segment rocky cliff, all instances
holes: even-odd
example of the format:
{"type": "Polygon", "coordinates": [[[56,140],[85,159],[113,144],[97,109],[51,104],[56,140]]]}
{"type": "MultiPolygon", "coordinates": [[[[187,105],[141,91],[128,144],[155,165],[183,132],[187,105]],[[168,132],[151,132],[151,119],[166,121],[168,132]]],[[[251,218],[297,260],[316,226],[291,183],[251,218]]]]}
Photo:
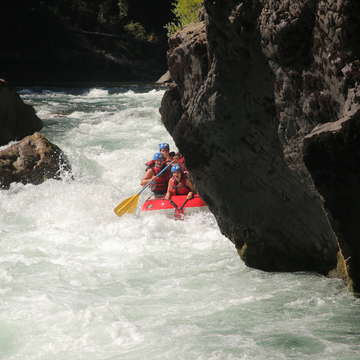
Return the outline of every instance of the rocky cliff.
{"type": "Polygon", "coordinates": [[[8,144],[11,141],[18,140],[41,129],[43,125],[41,119],[38,118],[33,107],[24,103],[14,89],[4,80],[0,80],[0,146],[8,144]]]}
{"type": "Polygon", "coordinates": [[[345,255],[355,291],[360,289],[357,237],[358,233],[356,224],[359,175],[357,159],[359,131],[358,119],[359,39],[359,3],[355,0],[302,0],[297,2],[286,0],[235,1],[205,0],[205,23],[193,25],[174,35],[169,41],[168,64],[174,85],[165,93],[160,110],[164,123],[182,153],[186,156],[188,166],[200,192],[215,215],[221,230],[234,243],[245,262],[250,266],[269,271],[315,271],[325,274],[336,265],[339,242],[345,255]]]}

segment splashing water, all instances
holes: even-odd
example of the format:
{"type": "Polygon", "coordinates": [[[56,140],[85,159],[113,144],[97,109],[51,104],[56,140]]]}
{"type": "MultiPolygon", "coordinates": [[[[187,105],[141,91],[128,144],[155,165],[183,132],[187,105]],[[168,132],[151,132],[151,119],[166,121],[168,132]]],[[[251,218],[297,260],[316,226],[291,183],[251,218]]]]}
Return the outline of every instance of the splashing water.
{"type": "Polygon", "coordinates": [[[144,172],[144,163],[156,152],[159,142],[169,142],[174,149],[174,144],[162,125],[158,111],[163,91],[143,87],[98,89],[24,89],[19,92],[26,103],[33,104],[45,124],[44,134],[63,149],[72,164],[76,180],[48,181],[40,186],[13,184],[9,191],[0,191],[0,359],[42,360],[193,359],[202,360],[269,359],[359,359],[359,302],[348,293],[340,281],[309,274],[270,274],[247,268],[241,263],[232,244],[221,234],[212,215],[208,213],[194,214],[181,223],[156,214],[144,217],[128,215],[118,218],[111,211],[120,201],[140,191],[139,181],[144,172]]]}

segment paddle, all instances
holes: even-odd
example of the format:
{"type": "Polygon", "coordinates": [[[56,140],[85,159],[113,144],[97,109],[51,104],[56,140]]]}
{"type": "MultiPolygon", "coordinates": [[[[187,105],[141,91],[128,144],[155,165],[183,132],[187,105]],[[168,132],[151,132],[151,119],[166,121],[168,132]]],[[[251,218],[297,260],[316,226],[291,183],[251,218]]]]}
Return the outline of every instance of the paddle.
{"type": "Polygon", "coordinates": [[[170,199],[169,201],[175,209],[175,211],[174,216],[175,220],[184,220],[184,211],[183,209],[185,205],[189,199],[185,199],[185,200],[181,206],[179,207],[170,199]]]}
{"type": "Polygon", "coordinates": [[[188,198],[186,199],[185,200],[181,206],[180,206],[179,210],[183,210],[184,207],[188,200],[191,200],[188,198]]]}
{"type": "MultiPolygon", "coordinates": [[[[153,180],[146,185],[136,194],[124,200],[120,203],[114,208],[114,211],[116,215],[121,216],[125,214],[126,213],[134,213],[136,210],[141,193],[147,188],[155,181],[153,180]]],[[[159,172],[155,177],[159,177],[174,161],[172,161],[159,172]]]]}
{"type": "Polygon", "coordinates": [[[177,204],[170,199],[169,200],[169,201],[174,208],[175,210],[174,216],[175,220],[183,220],[183,211],[181,212],[178,207],[177,204]]]}

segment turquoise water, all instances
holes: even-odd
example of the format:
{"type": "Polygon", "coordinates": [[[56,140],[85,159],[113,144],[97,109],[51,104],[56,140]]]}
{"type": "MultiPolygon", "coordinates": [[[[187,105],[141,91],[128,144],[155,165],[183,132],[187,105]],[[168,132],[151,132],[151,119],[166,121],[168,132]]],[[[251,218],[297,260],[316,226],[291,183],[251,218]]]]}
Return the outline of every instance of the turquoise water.
{"type": "Polygon", "coordinates": [[[22,89],[20,93],[25,102],[34,105],[45,126],[43,131],[48,138],[62,148],[72,163],[75,181],[66,177],[61,181],[48,181],[39,186],[14,184],[9,191],[0,191],[0,360],[55,360],[180,359],[184,360],[323,359],[359,360],[360,302],[351,296],[340,281],[311,274],[271,274],[247,268],[240,260],[232,244],[222,236],[212,215],[208,213],[194,214],[182,222],[156,215],[115,217],[112,210],[120,201],[140,191],[139,181],[144,171],[144,164],[157,149],[157,144],[166,141],[174,148],[173,142],[161,124],[158,109],[164,91],[142,87],[127,88],[77,89],[22,89]]]}

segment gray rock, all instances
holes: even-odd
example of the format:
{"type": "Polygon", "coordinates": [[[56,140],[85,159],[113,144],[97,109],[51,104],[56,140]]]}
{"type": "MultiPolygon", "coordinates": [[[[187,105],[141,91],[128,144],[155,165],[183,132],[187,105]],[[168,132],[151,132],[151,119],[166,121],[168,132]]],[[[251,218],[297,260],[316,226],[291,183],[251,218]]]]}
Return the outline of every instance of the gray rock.
{"type": "Polygon", "coordinates": [[[41,133],[36,133],[26,137],[19,142],[8,147],[0,151],[0,188],[5,189],[9,188],[10,184],[14,182],[39,184],[50,178],[56,179],[60,179],[64,171],[71,172],[71,167],[66,157],[60,148],[49,142],[41,133]]]}

